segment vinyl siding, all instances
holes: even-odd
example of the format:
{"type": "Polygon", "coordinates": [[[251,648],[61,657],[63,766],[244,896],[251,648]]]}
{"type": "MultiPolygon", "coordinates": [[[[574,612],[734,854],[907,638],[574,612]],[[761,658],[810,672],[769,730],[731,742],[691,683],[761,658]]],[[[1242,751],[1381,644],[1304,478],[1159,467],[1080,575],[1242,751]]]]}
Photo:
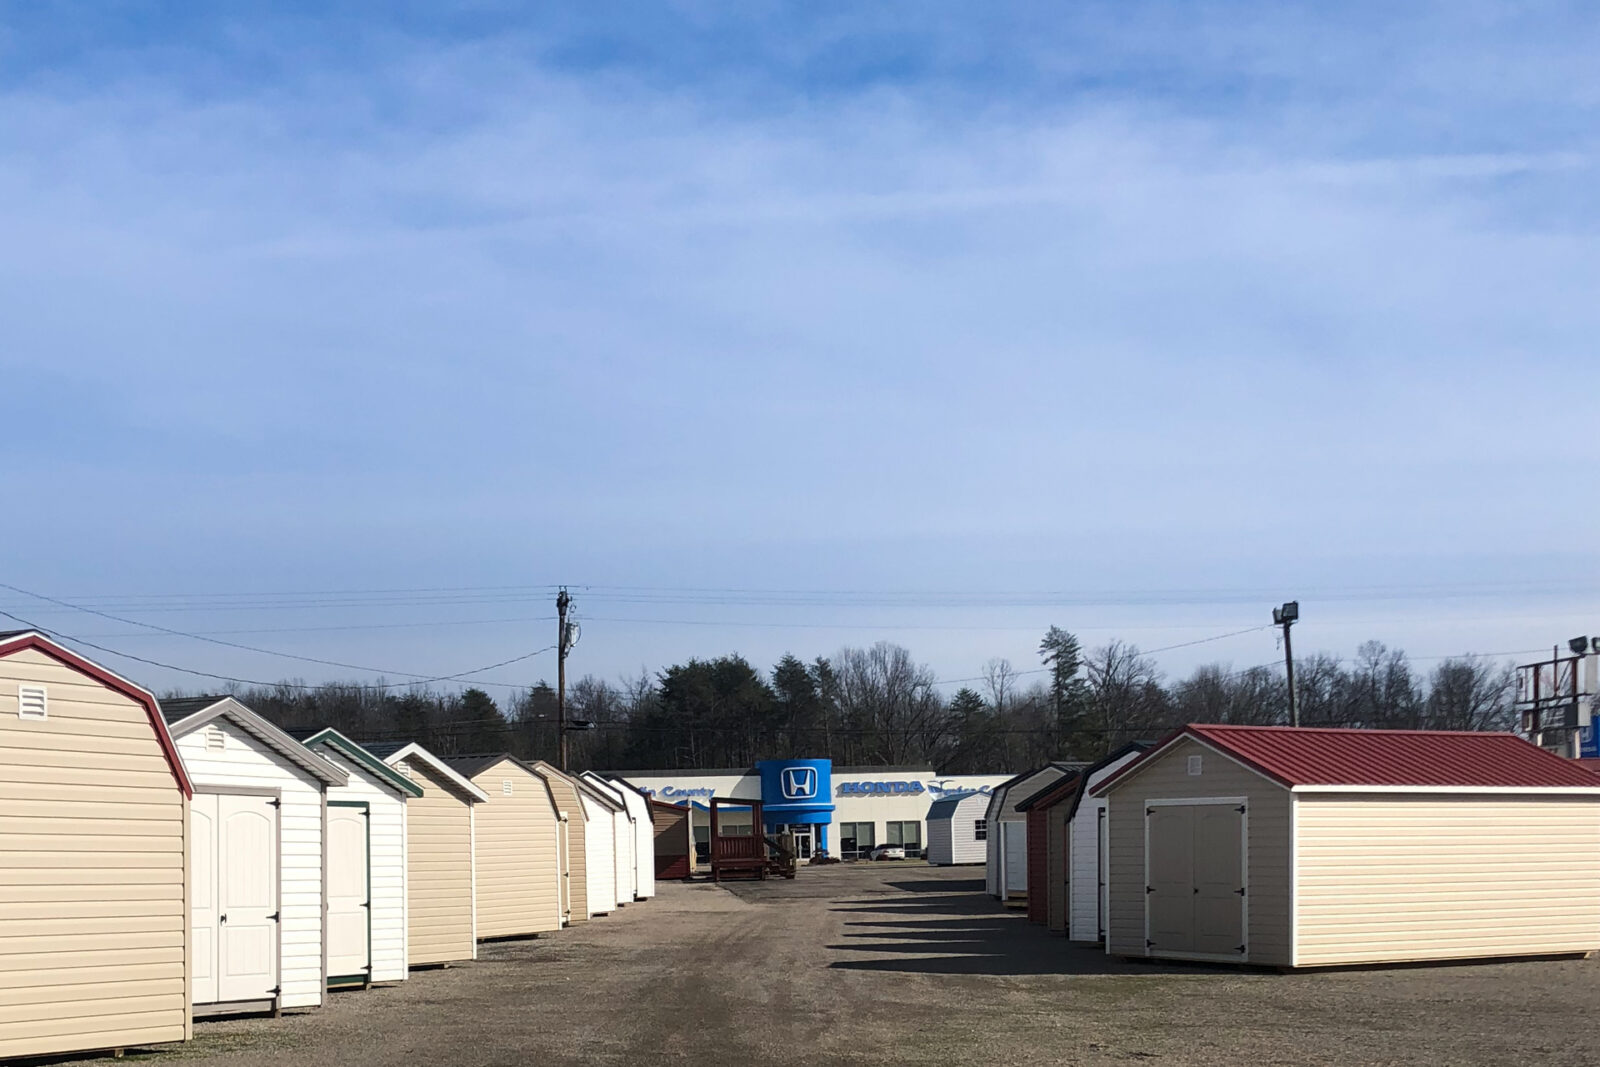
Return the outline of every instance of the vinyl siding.
{"type": "Polygon", "coordinates": [[[1275,966],[1290,966],[1290,795],[1287,789],[1249,770],[1209,748],[1183,738],[1134,775],[1113,787],[1108,797],[1110,886],[1108,953],[1127,956],[1145,956],[1145,802],[1149,800],[1241,796],[1247,798],[1248,952],[1243,962],[1275,966]],[[1187,775],[1187,756],[1202,755],[1202,775],[1187,775]]]}
{"type": "MultiPolygon", "coordinates": [[[[1101,941],[1100,924],[1100,888],[1099,855],[1100,813],[1106,809],[1106,799],[1088,795],[1086,789],[1069,829],[1069,938],[1074,941],[1097,942],[1101,941]]],[[[1140,752],[1129,752],[1119,759],[1092,772],[1087,785],[1092,789],[1116,773],[1139,756],[1140,752]]]]}
{"type": "Polygon", "coordinates": [[[1024,815],[1027,858],[1026,892],[1027,902],[1027,916],[1030,921],[1043,925],[1048,921],[1049,898],[1051,877],[1049,849],[1049,823],[1047,810],[1035,807],[1024,815]]]}
{"type": "Polygon", "coordinates": [[[1047,847],[1046,851],[1047,885],[1046,924],[1048,929],[1054,932],[1065,932],[1067,916],[1067,883],[1069,872],[1067,857],[1067,813],[1070,809],[1070,797],[1046,810],[1045,817],[1047,825],[1047,847]]]}
{"type": "Polygon", "coordinates": [[[412,780],[424,788],[424,795],[407,801],[407,963],[412,967],[475,959],[472,824],[474,806],[443,777],[420,760],[403,761],[412,780]]]}
{"type": "Polygon", "coordinates": [[[632,822],[625,809],[613,813],[614,827],[615,884],[617,905],[622,906],[633,901],[635,897],[635,885],[634,860],[635,838],[632,822]]]}
{"type": "Polygon", "coordinates": [[[477,808],[476,842],[477,912],[478,936],[486,938],[527,935],[560,929],[559,868],[556,807],[544,780],[508,760],[486,770],[471,780],[490,797],[477,808]],[[503,782],[512,782],[512,795],[504,795],[503,782]]]}
{"type": "Polygon", "coordinates": [[[187,972],[187,805],[142,705],[31,648],[0,659],[0,966],[0,1059],[186,1040],[191,1030],[187,972]],[[49,719],[25,722],[17,716],[18,684],[40,684],[48,689],[49,719]]]}
{"type": "Polygon", "coordinates": [[[587,886],[585,821],[576,783],[548,764],[538,763],[534,767],[544,778],[554,800],[557,810],[568,815],[568,844],[565,875],[569,885],[570,912],[567,918],[570,924],[589,920],[587,886]]]}
{"type": "Polygon", "coordinates": [[[627,808],[634,835],[633,854],[635,898],[646,899],[655,896],[654,875],[655,866],[654,851],[654,826],[647,799],[636,792],[618,785],[617,790],[621,795],[627,808]]]}
{"type": "Polygon", "coordinates": [[[218,718],[176,740],[194,787],[225,791],[228,786],[280,790],[279,831],[280,898],[280,1005],[285,1008],[320,1006],[324,993],[323,954],[323,841],[324,795],[321,782],[225,718],[218,718]],[[214,726],[226,735],[222,752],[207,751],[205,735],[214,726]]]}
{"type": "Polygon", "coordinates": [[[1297,964],[1304,966],[1467,958],[1592,951],[1600,948],[1600,803],[1593,797],[1549,797],[1311,794],[1297,797],[1297,964]]]}
{"type": "Polygon", "coordinates": [[[368,818],[372,981],[403,981],[408,975],[406,936],[406,801],[392,789],[380,784],[373,774],[356,761],[348,759],[330,746],[317,746],[316,753],[345,770],[350,776],[347,786],[328,788],[329,801],[364,801],[370,806],[368,818]]]}
{"type": "Polygon", "coordinates": [[[1001,848],[1000,822],[1009,790],[1004,787],[997,787],[991,795],[986,811],[986,819],[988,830],[985,845],[986,891],[990,895],[999,899],[1002,895],[1001,872],[1002,861],[1001,848]]]}
{"type": "Polygon", "coordinates": [[[607,914],[616,908],[615,825],[611,809],[585,792],[581,797],[586,825],[586,855],[588,906],[591,915],[607,914]]]}
{"type": "Polygon", "coordinates": [[[1070,824],[1068,834],[1069,869],[1068,894],[1069,898],[1068,937],[1073,941],[1096,942],[1100,941],[1099,918],[1099,855],[1098,842],[1100,813],[1107,807],[1103,799],[1085,796],[1070,824]]]}

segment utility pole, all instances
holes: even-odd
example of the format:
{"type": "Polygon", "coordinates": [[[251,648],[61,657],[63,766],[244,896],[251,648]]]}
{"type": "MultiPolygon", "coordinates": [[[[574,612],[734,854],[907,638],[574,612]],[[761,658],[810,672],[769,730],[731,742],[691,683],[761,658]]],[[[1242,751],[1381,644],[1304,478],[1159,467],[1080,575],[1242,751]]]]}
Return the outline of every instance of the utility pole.
{"type": "Polygon", "coordinates": [[[570,600],[566,588],[561,586],[556,601],[558,616],[558,678],[557,695],[558,699],[557,714],[559,765],[563,772],[568,771],[569,757],[568,734],[565,699],[565,661],[569,650],[567,616],[570,600]]]}
{"type": "Polygon", "coordinates": [[[1292,726],[1299,726],[1299,717],[1297,696],[1294,677],[1294,663],[1292,654],[1291,627],[1298,619],[1298,601],[1290,601],[1273,610],[1273,623],[1282,627],[1285,654],[1290,722],[1292,726]]]}

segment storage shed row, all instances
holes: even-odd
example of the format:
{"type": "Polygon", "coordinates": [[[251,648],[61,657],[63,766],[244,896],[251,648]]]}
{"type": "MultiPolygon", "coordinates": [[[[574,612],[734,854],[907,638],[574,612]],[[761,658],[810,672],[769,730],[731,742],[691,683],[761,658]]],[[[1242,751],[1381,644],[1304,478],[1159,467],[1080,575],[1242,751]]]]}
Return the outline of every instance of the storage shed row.
{"type": "Polygon", "coordinates": [[[360,744],[331,729],[290,735],[230,696],[158,701],[147,691],[35,631],[0,633],[0,965],[0,1058],[51,1055],[186,1040],[195,1015],[315,1007],[330,989],[404,980],[411,967],[473,959],[479,938],[547,933],[654,892],[653,821],[645,798],[621,784],[573,776],[505,754],[444,759],[415,744],[360,744]]]}

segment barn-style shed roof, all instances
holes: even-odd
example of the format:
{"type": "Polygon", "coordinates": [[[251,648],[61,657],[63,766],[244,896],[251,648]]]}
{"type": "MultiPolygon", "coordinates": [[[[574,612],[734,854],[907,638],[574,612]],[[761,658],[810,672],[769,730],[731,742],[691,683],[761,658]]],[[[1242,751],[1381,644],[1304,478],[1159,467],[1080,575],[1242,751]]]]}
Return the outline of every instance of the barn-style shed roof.
{"type": "Polygon", "coordinates": [[[0,633],[0,659],[27,650],[34,650],[132,700],[143,708],[178,786],[186,796],[192,796],[192,785],[157,701],[152,693],[98,664],[86,659],[38,631],[20,630],[0,633]]]}

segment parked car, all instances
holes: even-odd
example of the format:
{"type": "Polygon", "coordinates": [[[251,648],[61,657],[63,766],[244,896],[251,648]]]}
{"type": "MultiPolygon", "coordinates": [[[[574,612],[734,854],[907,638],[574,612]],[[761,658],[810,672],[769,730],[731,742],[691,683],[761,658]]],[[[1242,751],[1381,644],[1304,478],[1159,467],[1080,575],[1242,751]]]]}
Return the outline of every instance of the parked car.
{"type": "Polygon", "coordinates": [[[906,860],[906,853],[903,846],[883,844],[874,846],[865,854],[867,859],[876,861],[883,860],[906,860]]]}

